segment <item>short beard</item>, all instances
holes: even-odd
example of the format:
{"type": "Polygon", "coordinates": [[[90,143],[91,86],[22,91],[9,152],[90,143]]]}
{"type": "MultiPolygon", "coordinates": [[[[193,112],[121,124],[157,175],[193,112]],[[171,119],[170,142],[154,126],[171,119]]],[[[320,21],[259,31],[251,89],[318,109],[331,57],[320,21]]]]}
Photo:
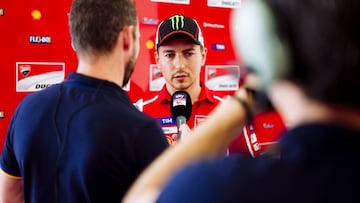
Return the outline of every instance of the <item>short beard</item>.
{"type": "Polygon", "coordinates": [[[125,87],[129,81],[132,74],[133,73],[136,61],[135,54],[135,49],[133,49],[133,53],[131,58],[130,59],[126,64],[125,66],[124,77],[122,85],[122,87],[125,87]]]}

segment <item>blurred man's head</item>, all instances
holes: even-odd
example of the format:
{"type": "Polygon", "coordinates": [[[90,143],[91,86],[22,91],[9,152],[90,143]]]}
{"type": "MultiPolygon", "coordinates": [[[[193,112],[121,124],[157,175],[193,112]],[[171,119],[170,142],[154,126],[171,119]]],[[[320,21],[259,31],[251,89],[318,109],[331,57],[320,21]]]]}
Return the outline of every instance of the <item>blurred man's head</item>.
{"type": "Polygon", "coordinates": [[[328,0],[265,0],[253,1],[245,1],[242,8],[234,13],[233,24],[236,28],[234,32],[234,39],[239,51],[245,62],[251,67],[264,79],[266,85],[270,85],[274,80],[285,79],[300,87],[308,97],[323,103],[338,106],[346,105],[359,108],[360,104],[360,95],[356,93],[360,87],[360,15],[358,11],[360,7],[360,1],[328,0]]]}

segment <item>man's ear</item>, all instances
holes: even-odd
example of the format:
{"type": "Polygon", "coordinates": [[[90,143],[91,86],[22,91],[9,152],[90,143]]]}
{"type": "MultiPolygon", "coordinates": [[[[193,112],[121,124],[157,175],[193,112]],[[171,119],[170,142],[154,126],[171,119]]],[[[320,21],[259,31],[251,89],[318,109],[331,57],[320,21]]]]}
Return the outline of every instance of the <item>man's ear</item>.
{"type": "Polygon", "coordinates": [[[71,46],[74,52],[75,50],[76,52],[74,44],[72,43],[74,42],[71,42],[71,46]]]}
{"type": "Polygon", "coordinates": [[[121,39],[123,43],[122,44],[122,45],[124,49],[124,50],[128,50],[132,47],[134,42],[133,35],[135,27],[132,25],[128,25],[130,26],[125,26],[121,32],[122,32],[122,39],[121,39]]]}
{"type": "Polygon", "coordinates": [[[158,50],[155,50],[154,53],[154,58],[156,63],[158,63],[159,59],[159,55],[158,50]]]}
{"type": "Polygon", "coordinates": [[[207,49],[208,48],[204,47],[202,53],[201,52],[202,56],[202,66],[204,66],[206,61],[207,53],[207,49]]]}

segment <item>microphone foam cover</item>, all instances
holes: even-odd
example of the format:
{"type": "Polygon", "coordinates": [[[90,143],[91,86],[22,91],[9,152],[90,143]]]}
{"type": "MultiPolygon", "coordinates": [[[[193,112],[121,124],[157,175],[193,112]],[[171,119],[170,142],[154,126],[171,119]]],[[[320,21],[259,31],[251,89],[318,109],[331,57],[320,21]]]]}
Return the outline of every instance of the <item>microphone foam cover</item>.
{"type": "Polygon", "coordinates": [[[179,116],[184,116],[187,121],[190,117],[192,109],[192,102],[189,94],[185,91],[177,91],[172,95],[170,105],[170,110],[173,118],[175,119],[179,116]]]}

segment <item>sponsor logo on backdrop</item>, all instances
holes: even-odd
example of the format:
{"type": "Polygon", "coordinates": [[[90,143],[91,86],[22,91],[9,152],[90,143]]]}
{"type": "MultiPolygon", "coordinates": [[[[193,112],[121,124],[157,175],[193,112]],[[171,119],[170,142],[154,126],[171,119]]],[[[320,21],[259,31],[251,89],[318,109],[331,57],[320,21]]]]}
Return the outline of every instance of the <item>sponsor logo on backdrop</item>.
{"type": "Polygon", "coordinates": [[[165,84],[165,80],[160,70],[156,64],[150,64],[149,72],[150,70],[149,77],[149,90],[152,91],[160,91],[164,85],[165,84]]]}
{"type": "Polygon", "coordinates": [[[214,50],[220,51],[224,51],[226,47],[225,48],[225,44],[221,43],[212,43],[211,45],[211,49],[214,50]]]}
{"type": "Polygon", "coordinates": [[[21,65],[20,67],[19,65],[20,72],[23,77],[27,77],[30,73],[31,69],[31,66],[29,65],[21,65]]]}
{"type": "Polygon", "coordinates": [[[221,24],[210,23],[204,22],[203,25],[204,28],[208,27],[209,28],[215,28],[224,29],[225,27],[225,25],[221,24]]]}
{"type": "Polygon", "coordinates": [[[155,44],[153,40],[147,40],[145,44],[147,49],[153,49],[155,44]]]}
{"type": "Polygon", "coordinates": [[[52,42],[52,38],[49,36],[39,36],[33,35],[29,37],[29,42],[35,44],[51,44],[52,42]]]}
{"type": "Polygon", "coordinates": [[[149,18],[147,17],[143,17],[141,21],[142,24],[151,25],[158,25],[159,21],[158,19],[149,18]]]}
{"type": "Polygon", "coordinates": [[[160,2],[167,3],[182,4],[190,4],[190,0],[151,0],[151,2],[160,2]]]}
{"type": "Polygon", "coordinates": [[[233,91],[238,89],[239,87],[240,73],[240,66],[238,65],[206,65],[205,70],[205,84],[209,89],[217,91],[233,91]]]}
{"type": "Polygon", "coordinates": [[[2,8],[0,8],[0,16],[4,16],[4,9],[2,8]]]}
{"type": "Polygon", "coordinates": [[[16,92],[29,92],[38,91],[46,88],[50,86],[61,82],[64,80],[65,72],[65,63],[51,62],[16,62],[16,92]]]}
{"type": "Polygon", "coordinates": [[[40,20],[42,16],[41,11],[35,9],[35,10],[32,11],[31,14],[34,20],[40,20]]]}
{"type": "Polygon", "coordinates": [[[241,5],[242,0],[207,0],[207,4],[209,7],[213,7],[230,8],[239,8],[241,5]]]}

